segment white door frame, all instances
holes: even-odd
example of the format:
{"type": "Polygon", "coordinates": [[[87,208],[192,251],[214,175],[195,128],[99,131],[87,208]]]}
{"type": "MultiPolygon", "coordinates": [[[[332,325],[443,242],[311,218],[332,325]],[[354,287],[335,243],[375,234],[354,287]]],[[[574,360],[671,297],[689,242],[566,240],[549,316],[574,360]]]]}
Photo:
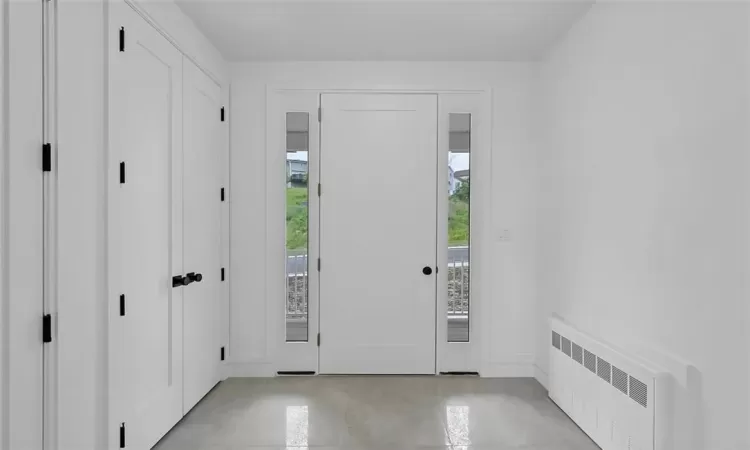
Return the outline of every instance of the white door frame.
{"type": "MultiPolygon", "coordinates": [[[[283,249],[285,245],[285,202],[283,192],[284,178],[270,176],[278,171],[283,152],[278,152],[279,125],[270,119],[284,107],[278,103],[281,94],[295,94],[309,99],[311,95],[319,100],[321,94],[338,93],[437,94],[439,103],[438,144],[439,158],[448,157],[447,135],[448,113],[472,113],[472,146],[471,159],[472,183],[470,236],[472,244],[471,259],[478,268],[471,272],[470,343],[447,343],[447,285],[446,270],[438,271],[436,372],[481,372],[482,362],[488,360],[484,355],[488,348],[489,330],[488,313],[480,314],[483,305],[488,306],[491,293],[489,282],[491,274],[486,273],[490,263],[491,254],[481,248],[488,248],[492,238],[491,216],[492,196],[491,168],[492,148],[492,89],[487,87],[413,86],[321,86],[301,85],[268,85],[266,89],[267,106],[266,144],[266,286],[267,360],[262,362],[272,367],[272,373],[289,370],[318,372],[317,349],[308,350],[315,353],[315,366],[306,355],[304,366],[293,363],[293,354],[284,349],[285,337],[285,286],[286,272],[283,249]]],[[[319,125],[314,132],[311,127],[310,178],[315,171],[316,182],[309,180],[310,187],[316,185],[319,175],[319,125]],[[313,132],[316,155],[312,156],[313,132]]],[[[315,346],[313,328],[317,334],[319,322],[317,288],[313,315],[313,293],[309,294],[309,343],[315,346]]],[[[447,233],[447,196],[438,203],[438,217],[439,235],[447,233]]],[[[316,261],[319,250],[318,230],[309,229],[309,261],[316,261]]],[[[438,263],[444,266],[447,262],[447,241],[438,242],[438,263]]],[[[316,197],[310,196],[310,223],[318,224],[317,216],[319,209],[316,197]]],[[[447,185],[447,167],[438,175],[438,187],[447,185]]],[[[305,111],[317,114],[317,107],[310,111],[310,103],[306,103],[305,111]]],[[[317,278],[317,272],[310,271],[310,278],[317,278]]]]}
{"type": "Polygon", "coordinates": [[[44,356],[49,351],[42,346],[42,316],[44,312],[44,257],[43,238],[46,224],[43,212],[44,181],[41,164],[42,145],[45,141],[43,83],[43,65],[45,23],[43,17],[47,8],[40,3],[0,0],[0,126],[0,250],[0,449],[41,448],[43,444],[44,391],[44,356]]]}

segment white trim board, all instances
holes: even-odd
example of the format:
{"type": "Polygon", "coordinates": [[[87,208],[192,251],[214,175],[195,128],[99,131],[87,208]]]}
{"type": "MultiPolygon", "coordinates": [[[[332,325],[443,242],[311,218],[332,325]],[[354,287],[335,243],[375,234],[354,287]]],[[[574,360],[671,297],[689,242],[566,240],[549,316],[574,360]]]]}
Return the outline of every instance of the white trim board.
{"type": "MultiPolygon", "coordinates": [[[[127,4],[148,23],[155,29],[168,41],[189,60],[194,64],[218,85],[223,87],[228,84],[228,78],[226,74],[226,64],[220,68],[209,68],[203,58],[199,57],[195,54],[195,50],[189,49],[185,43],[174,37],[173,32],[169,32],[164,24],[159,22],[149,10],[155,7],[153,4],[142,0],[122,0],[127,4]]],[[[171,2],[163,2],[166,4],[171,2]]],[[[187,18],[188,22],[191,19],[187,18]]]]}
{"type": "Polygon", "coordinates": [[[311,91],[321,94],[342,93],[375,93],[390,94],[397,93],[430,94],[470,93],[479,94],[488,94],[492,91],[491,87],[485,86],[463,87],[454,87],[437,85],[433,86],[429,85],[376,85],[364,86],[354,82],[351,86],[332,85],[298,84],[281,84],[277,85],[271,84],[267,85],[267,93],[278,92],[311,91]]]}
{"type": "Polygon", "coordinates": [[[262,378],[275,377],[276,373],[273,362],[256,362],[254,363],[231,363],[225,364],[222,368],[222,379],[235,378],[262,378]]]}
{"type": "Polygon", "coordinates": [[[538,365],[534,363],[534,378],[547,390],[549,390],[549,377],[547,373],[538,365]]]}
{"type": "MultiPolygon", "coordinates": [[[[265,94],[266,106],[265,110],[266,120],[264,147],[265,161],[265,231],[266,271],[265,275],[266,357],[275,362],[277,370],[284,370],[277,364],[279,336],[283,336],[279,328],[284,324],[275,311],[279,311],[278,300],[284,297],[276,283],[281,278],[277,272],[283,266],[277,263],[271,243],[283,242],[284,226],[278,220],[282,205],[275,205],[277,198],[275,191],[276,181],[268,178],[271,161],[275,160],[269,147],[272,143],[269,136],[275,126],[268,117],[274,111],[277,95],[298,93],[319,95],[328,93],[433,94],[444,96],[451,94],[467,94],[476,95],[478,99],[474,105],[466,111],[477,115],[473,118],[482,122],[476,142],[482,143],[472,154],[478,181],[484,184],[484,189],[477,189],[478,194],[472,197],[472,206],[475,210],[471,226],[472,240],[477,247],[473,255],[480,269],[472,273],[472,300],[477,305],[489,305],[491,295],[489,265],[490,253],[481,250],[482,242],[492,243],[492,173],[492,126],[493,122],[492,87],[466,87],[402,85],[342,86],[318,87],[302,83],[298,84],[275,85],[267,84],[265,94]]],[[[477,314],[474,339],[478,339],[476,353],[478,361],[469,365],[474,367],[481,366],[481,348],[489,343],[491,326],[487,322],[487,315],[477,314]]],[[[447,349],[440,349],[447,355],[447,349]]],[[[441,352],[436,359],[441,360],[441,352]]],[[[455,112],[464,111],[461,107],[455,112]]]]}

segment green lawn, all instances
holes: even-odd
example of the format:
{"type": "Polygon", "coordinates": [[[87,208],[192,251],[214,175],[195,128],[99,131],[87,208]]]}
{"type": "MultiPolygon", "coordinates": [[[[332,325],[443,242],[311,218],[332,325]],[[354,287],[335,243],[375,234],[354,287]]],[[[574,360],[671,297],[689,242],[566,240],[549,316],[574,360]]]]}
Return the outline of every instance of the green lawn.
{"type": "Polygon", "coordinates": [[[287,249],[291,250],[302,249],[306,248],[308,243],[307,239],[308,219],[308,209],[307,205],[308,199],[308,189],[304,187],[287,188],[287,210],[286,214],[287,230],[287,249]]]}
{"type": "MultiPolygon", "coordinates": [[[[287,189],[287,210],[286,214],[287,230],[287,250],[306,249],[308,242],[307,232],[308,218],[308,191],[306,187],[292,187],[287,189]]],[[[459,190],[450,198],[449,225],[449,246],[467,245],[469,236],[469,225],[468,182],[467,187],[459,190]]]]}

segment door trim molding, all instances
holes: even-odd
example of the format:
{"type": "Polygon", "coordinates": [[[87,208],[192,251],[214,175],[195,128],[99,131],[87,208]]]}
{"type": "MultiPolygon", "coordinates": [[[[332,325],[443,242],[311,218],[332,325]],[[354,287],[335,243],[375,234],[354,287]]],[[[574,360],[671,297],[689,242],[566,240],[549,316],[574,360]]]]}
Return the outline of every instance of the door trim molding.
{"type": "MultiPolygon", "coordinates": [[[[266,84],[266,126],[265,145],[266,167],[268,168],[271,140],[269,134],[271,130],[270,113],[275,106],[273,102],[276,95],[285,93],[316,94],[319,99],[321,94],[346,93],[412,94],[437,94],[439,103],[442,94],[473,94],[478,96],[485,131],[482,148],[473,154],[481,164],[472,157],[472,167],[476,165],[478,178],[485,194],[471,204],[477,209],[482,208],[481,219],[471,222],[471,235],[475,248],[492,242],[492,181],[491,177],[493,113],[492,102],[493,89],[489,86],[407,85],[328,85],[298,83],[294,84],[266,84]]],[[[471,273],[472,303],[484,306],[483,314],[472,314],[473,326],[472,338],[477,345],[475,350],[477,362],[472,370],[493,372],[488,356],[490,332],[489,320],[493,295],[490,274],[486,272],[490,268],[489,252],[476,252],[472,258],[480,269],[471,273]]],[[[286,370],[279,367],[277,347],[280,343],[277,338],[284,335],[278,328],[285,321],[277,319],[273,312],[279,310],[279,302],[285,302],[283,296],[274,295],[273,283],[282,278],[273,270],[281,270],[272,264],[266,264],[266,274],[265,299],[267,324],[264,361],[271,361],[274,370],[286,370]]],[[[275,249],[268,244],[274,231],[285,228],[283,222],[279,222],[275,214],[270,214],[275,200],[269,194],[269,189],[276,181],[269,178],[267,169],[265,182],[266,226],[266,262],[272,261],[275,249]]],[[[441,355],[437,345],[440,338],[439,334],[436,338],[436,373],[440,372],[441,355]]],[[[440,321],[440,309],[438,304],[436,321],[440,321]]],[[[320,318],[316,317],[316,329],[320,318]]]]}
{"type": "Polygon", "coordinates": [[[193,55],[188,52],[184,46],[169,33],[166,30],[159,22],[140,5],[141,2],[136,0],[122,0],[128,5],[151,26],[179,51],[186,58],[194,64],[211,79],[215,83],[221,87],[225,84],[220,77],[215,74],[203,64],[200,63],[193,55]]]}

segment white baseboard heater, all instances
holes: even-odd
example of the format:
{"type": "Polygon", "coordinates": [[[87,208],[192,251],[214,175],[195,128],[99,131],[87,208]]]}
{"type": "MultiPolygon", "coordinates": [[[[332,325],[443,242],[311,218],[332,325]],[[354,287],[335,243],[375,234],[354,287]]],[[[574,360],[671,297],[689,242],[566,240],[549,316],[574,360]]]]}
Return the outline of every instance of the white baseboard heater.
{"type": "Polygon", "coordinates": [[[668,374],[649,366],[634,355],[628,355],[597,339],[576,329],[558,317],[551,317],[550,325],[549,397],[603,450],[670,450],[672,441],[670,379],[668,374]]]}

